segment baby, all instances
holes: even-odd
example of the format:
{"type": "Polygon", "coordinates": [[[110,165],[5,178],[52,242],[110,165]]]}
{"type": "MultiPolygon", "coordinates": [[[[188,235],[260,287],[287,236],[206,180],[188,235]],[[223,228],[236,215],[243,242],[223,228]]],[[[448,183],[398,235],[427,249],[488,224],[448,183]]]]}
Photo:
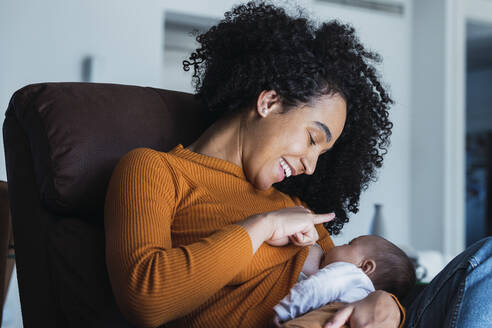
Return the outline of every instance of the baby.
{"type": "Polygon", "coordinates": [[[293,287],[288,295],[281,300],[279,304],[273,307],[278,316],[274,319],[277,324],[292,319],[312,310],[333,302],[343,302],[348,303],[357,301],[364,298],[374,290],[384,290],[401,299],[410,291],[416,280],[413,264],[403,251],[393,244],[385,239],[374,235],[368,235],[355,238],[346,245],[338,246],[331,249],[324,254],[320,246],[316,244],[311,246],[297,283],[293,287]]]}

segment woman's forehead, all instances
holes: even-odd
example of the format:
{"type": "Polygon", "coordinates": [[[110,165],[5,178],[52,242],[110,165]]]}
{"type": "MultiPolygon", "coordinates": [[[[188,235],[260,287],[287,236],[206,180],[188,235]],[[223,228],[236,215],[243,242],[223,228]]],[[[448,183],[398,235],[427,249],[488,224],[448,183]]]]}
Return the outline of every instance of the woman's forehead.
{"type": "MultiPolygon", "coordinates": [[[[310,107],[312,114],[314,122],[318,122],[324,125],[328,129],[330,134],[332,138],[336,138],[340,135],[346,120],[346,104],[344,100],[338,95],[336,94],[332,96],[326,96],[321,99],[315,103],[313,107],[310,107]]],[[[322,128],[324,126],[318,125],[322,128]]]]}

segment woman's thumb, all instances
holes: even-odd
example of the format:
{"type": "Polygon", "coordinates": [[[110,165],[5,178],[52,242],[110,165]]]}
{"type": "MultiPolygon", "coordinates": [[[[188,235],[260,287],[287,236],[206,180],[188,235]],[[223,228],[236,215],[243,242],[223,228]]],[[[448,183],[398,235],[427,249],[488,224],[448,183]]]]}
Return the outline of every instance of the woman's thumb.
{"type": "Polygon", "coordinates": [[[347,306],[336,312],[336,313],[332,319],[325,324],[323,328],[339,328],[343,326],[349,319],[353,311],[354,307],[352,306],[347,306]]]}

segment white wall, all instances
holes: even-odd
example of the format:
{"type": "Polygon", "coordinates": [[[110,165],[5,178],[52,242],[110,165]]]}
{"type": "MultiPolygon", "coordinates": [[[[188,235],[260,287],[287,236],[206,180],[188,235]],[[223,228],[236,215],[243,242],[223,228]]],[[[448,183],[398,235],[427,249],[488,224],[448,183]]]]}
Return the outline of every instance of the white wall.
{"type": "MultiPolygon", "coordinates": [[[[11,93],[29,83],[48,81],[79,81],[81,77],[80,67],[82,58],[88,54],[96,57],[96,81],[154,86],[159,87],[167,83],[162,72],[163,66],[164,16],[166,11],[218,18],[237,1],[218,0],[212,1],[189,0],[177,1],[150,0],[145,3],[127,0],[81,1],[45,0],[41,2],[22,0],[18,1],[2,1],[0,5],[0,41],[3,49],[0,53],[0,108],[6,109],[11,93]]],[[[405,14],[400,16],[307,0],[298,2],[320,20],[335,18],[354,24],[364,44],[381,54],[384,60],[380,70],[396,103],[391,112],[391,118],[394,123],[391,149],[386,159],[378,181],[363,195],[359,213],[353,217],[341,236],[336,238],[336,242],[345,242],[358,235],[367,233],[375,202],[382,203],[389,238],[400,244],[408,244],[410,163],[409,140],[411,115],[410,104],[410,55],[411,1],[405,1],[405,14]]],[[[1,154],[0,179],[6,179],[3,153],[1,154]]]]}
{"type": "MultiPolygon", "coordinates": [[[[48,81],[81,81],[81,60],[86,55],[96,55],[100,69],[97,75],[98,81],[131,84],[159,86],[162,42],[162,10],[155,10],[158,3],[149,1],[145,6],[136,1],[111,0],[105,1],[90,0],[84,1],[71,1],[57,0],[35,1],[20,0],[22,1],[1,1],[0,6],[0,42],[2,51],[0,51],[0,108],[5,112],[12,92],[27,84],[48,81]]],[[[4,153],[0,151],[0,179],[6,179],[4,153]]]]}
{"type": "Polygon", "coordinates": [[[412,44],[412,65],[414,69],[412,83],[412,96],[411,151],[411,209],[410,214],[411,220],[410,229],[412,243],[420,249],[428,249],[443,250],[443,237],[441,233],[443,224],[444,196],[442,191],[444,183],[443,169],[444,165],[444,126],[445,90],[444,86],[445,72],[445,64],[443,60],[445,56],[445,1],[438,1],[416,0],[414,4],[414,24],[412,44]]]}

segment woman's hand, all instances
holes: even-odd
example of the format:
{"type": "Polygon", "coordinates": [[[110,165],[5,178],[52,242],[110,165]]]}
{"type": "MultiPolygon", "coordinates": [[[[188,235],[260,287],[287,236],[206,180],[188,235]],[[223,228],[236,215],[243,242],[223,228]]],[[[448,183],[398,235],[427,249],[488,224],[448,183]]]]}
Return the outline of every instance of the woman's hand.
{"type": "Polygon", "coordinates": [[[319,238],[315,225],[318,224],[330,221],[335,217],[335,213],[324,214],[318,215],[313,213],[309,210],[301,206],[296,206],[275,211],[264,213],[266,219],[271,221],[272,228],[272,232],[269,238],[264,241],[273,246],[282,246],[288,244],[290,240],[294,245],[301,246],[313,245],[319,238]]]}
{"type": "Polygon", "coordinates": [[[296,245],[301,246],[313,245],[319,238],[315,225],[333,220],[335,216],[335,213],[323,214],[314,214],[309,210],[301,206],[296,206],[252,216],[236,224],[243,226],[248,232],[251,238],[254,253],[264,241],[273,246],[282,246],[288,244],[289,240],[296,245]]]}
{"type": "Polygon", "coordinates": [[[400,324],[400,310],[393,297],[386,292],[382,291],[374,291],[365,298],[357,302],[348,304],[338,310],[334,317],[330,321],[325,324],[324,328],[339,328],[348,322],[351,328],[365,327],[392,328],[397,328],[400,324]]]}

